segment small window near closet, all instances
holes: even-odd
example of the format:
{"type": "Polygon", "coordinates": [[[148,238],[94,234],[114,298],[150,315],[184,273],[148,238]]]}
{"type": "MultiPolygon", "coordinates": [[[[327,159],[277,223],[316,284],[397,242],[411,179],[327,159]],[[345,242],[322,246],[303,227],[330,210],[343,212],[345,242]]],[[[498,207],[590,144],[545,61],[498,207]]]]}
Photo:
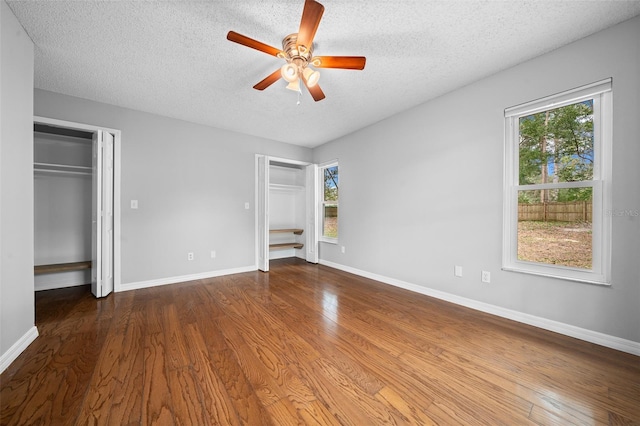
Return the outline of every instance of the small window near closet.
{"type": "Polygon", "coordinates": [[[320,212],[321,224],[321,230],[320,237],[321,241],[333,243],[337,243],[338,239],[338,218],[339,196],[339,172],[338,161],[324,164],[319,167],[321,179],[320,180],[321,187],[319,193],[321,198],[320,202],[321,214],[320,212]]]}

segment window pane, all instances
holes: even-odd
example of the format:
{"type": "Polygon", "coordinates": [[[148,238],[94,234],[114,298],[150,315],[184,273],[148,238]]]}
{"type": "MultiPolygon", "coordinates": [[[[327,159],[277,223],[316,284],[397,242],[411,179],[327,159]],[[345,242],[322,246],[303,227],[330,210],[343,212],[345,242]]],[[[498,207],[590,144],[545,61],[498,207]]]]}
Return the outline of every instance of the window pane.
{"type": "Polygon", "coordinates": [[[324,201],[338,201],[338,187],[339,179],[338,170],[338,166],[331,167],[324,168],[324,201]]]}
{"type": "Polygon", "coordinates": [[[546,189],[548,190],[518,191],[518,260],[573,267],[591,269],[592,265],[592,188],[546,189]]]}
{"type": "Polygon", "coordinates": [[[323,236],[334,238],[338,238],[338,204],[325,204],[323,207],[323,236]]]}
{"type": "Polygon", "coordinates": [[[519,185],[559,182],[565,182],[591,180],[593,176],[594,147],[593,116],[593,99],[519,118],[519,185]]]}

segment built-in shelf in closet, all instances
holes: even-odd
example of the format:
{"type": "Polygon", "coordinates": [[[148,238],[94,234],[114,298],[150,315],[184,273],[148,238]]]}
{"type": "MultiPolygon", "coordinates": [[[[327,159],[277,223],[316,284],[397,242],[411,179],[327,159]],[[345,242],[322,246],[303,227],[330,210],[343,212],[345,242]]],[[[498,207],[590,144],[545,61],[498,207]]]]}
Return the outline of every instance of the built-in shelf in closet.
{"type": "Polygon", "coordinates": [[[302,249],[304,246],[304,244],[291,242],[292,243],[282,243],[270,244],[269,247],[270,250],[292,249],[302,249]]]}
{"type": "Polygon", "coordinates": [[[296,235],[300,235],[302,234],[304,230],[302,229],[270,229],[269,233],[292,233],[296,235]]]}
{"type": "Polygon", "coordinates": [[[90,270],[92,266],[92,261],[83,261],[81,262],[75,262],[54,264],[38,265],[34,266],[34,275],[45,274],[63,272],[76,271],[88,269],[90,270]]]}
{"type": "MultiPolygon", "coordinates": [[[[284,243],[273,243],[269,244],[269,250],[294,249],[302,249],[304,246],[304,244],[297,242],[286,242],[284,243]]],[[[286,229],[269,229],[270,236],[272,234],[285,234],[289,233],[295,235],[301,235],[304,231],[303,229],[295,228],[290,228],[286,229]]]]}

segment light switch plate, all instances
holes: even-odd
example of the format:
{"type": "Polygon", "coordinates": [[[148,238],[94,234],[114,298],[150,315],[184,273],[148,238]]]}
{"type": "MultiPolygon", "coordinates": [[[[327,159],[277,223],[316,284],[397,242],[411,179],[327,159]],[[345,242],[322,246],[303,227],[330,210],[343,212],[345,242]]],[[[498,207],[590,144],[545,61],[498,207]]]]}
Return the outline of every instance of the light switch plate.
{"type": "Polygon", "coordinates": [[[454,268],[454,275],[457,277],[462,277],[463,275],[463,273],[462,266],[460,266],[456,265],[454,268]]]}

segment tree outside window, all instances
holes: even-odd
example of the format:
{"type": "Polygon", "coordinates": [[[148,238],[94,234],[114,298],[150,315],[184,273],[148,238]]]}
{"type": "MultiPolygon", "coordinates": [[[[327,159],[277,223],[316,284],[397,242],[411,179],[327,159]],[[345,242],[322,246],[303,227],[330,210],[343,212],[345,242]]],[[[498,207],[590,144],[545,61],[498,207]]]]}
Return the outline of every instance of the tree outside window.
{"type": "Polygon", "coordinates": [[[322,203],[322,237],[330,239],[337,239],[338,235],[338,210],[339,178],[338,165],[335,163],[321,168],[323,177],[323,185],[322,192],[323,196],[322,203]]]}

